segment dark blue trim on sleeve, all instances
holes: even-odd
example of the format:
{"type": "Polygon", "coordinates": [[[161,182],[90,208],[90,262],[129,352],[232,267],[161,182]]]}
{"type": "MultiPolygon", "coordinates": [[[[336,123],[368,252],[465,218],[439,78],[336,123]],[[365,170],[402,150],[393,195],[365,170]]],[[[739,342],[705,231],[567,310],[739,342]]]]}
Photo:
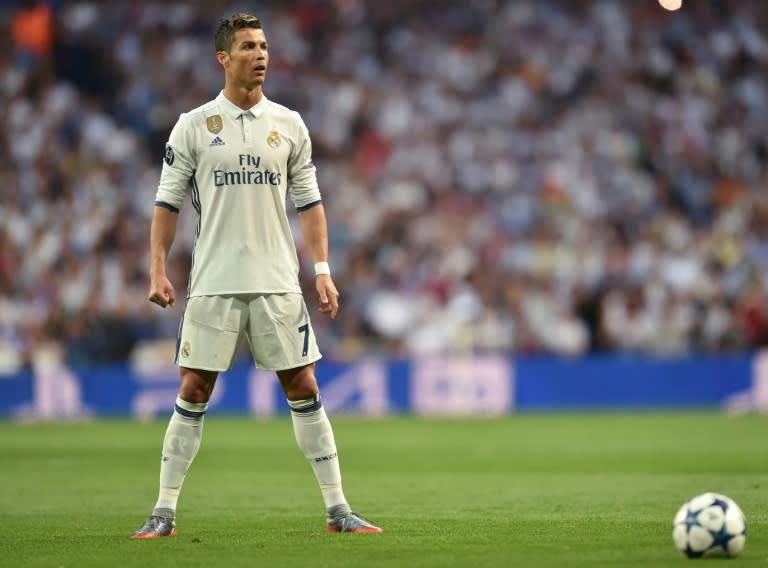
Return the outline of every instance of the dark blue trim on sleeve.
{"type": "Polygon", "coordinates": [[[165,208],[173,212],[178,213],[179,213],[179,209],[165,202],[161,201],[155,201],[155,206],[165,208]]]}
{"type": "Polygon", "coordinates": [[[321,204],[323,200],[318,200],[316,201],[297,208],[296,210],[299,212],[305,211],[314,207],[321,204]]]}

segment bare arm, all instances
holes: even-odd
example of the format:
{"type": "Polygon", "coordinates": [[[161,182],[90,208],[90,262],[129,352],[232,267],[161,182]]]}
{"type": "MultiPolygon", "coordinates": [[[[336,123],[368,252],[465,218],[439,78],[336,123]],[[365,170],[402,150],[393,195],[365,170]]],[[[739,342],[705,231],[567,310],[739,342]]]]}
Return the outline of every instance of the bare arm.
{"type": "Polygon", "coordinates": [[[155,206],[153,216],[150,233],[150,256],[151,254],[149,301],[157,304],[164,308],[169,305],[173,305],[175,300],[174,289],[166,274],[166,261],[175,236],[178,218],[178,213],[161,206],[155,206]]]}
{"type": "MultiPolygon", "coordinates": [[[[305,241],[309,249],[314,263],[328,261],[328,242],[327,223],[323,205],[319,204],[304,211],[299,212],[300,227],[305,241]]],[[[330,275],[326,274],[318,274],[316,278],[316,288],[320,301],[319,312],[330,314],[331,318],[335,318],[339,307],[339,294],[330,275]]]]}

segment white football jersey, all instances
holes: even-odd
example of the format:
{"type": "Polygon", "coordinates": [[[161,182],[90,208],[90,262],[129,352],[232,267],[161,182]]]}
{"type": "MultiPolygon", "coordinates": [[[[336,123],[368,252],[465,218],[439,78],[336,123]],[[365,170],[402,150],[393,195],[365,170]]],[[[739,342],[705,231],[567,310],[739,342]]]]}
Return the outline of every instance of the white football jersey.
{"type": "Polygon", "coordinates": [[[241,293],[277,293],[300,292],[298,259],[286,211],[286,196],[289,189],[293,205],[300,211],[318,204],[321,199],[311,155],[311,144],[308,132],[299,114],[262,97],[261,101],[249,110],[242,110],[224,97],[223,91],[217,98],[190,112],[181,114],[169,137],[155,204],[179,212],[188,192],[199,216],[190,277],[189,297],[241,293]]]}

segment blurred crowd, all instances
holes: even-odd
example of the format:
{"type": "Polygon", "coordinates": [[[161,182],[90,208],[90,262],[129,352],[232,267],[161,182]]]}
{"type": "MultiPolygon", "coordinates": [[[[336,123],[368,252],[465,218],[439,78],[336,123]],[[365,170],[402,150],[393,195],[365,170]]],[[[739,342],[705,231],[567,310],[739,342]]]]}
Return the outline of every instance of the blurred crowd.
{"type": "MultiPolygon", "coordinates": [[[[175,339],[184,301],[165,312],[147,301],[149,227],[165,141],[178,115],[216,97],[224,82],[211,39],[218,20],[238,10],[259,15],[270,43],[271,64],[265,88],[267,97],[301,112],[309,128],[330,231],[331,264],[343,305],[335,322],[316,316],[314,324],[325,357],[344,360],[370,353],[397,356],[478,353],[573,356],[599,351],[659,355],[742,352],[768,344],[768,6],[764,0],[694,0],[675,13],[663,11],[655,0],[387,0],[315,0],[174,2],[157,0],[3,2],[0,11],[0,107],[0,346],[25,358],[41,344],[56,342],[74,365],[125,359],[140,342],[175,339]]],[[[182,210],[169,273],[179,296],[186,288],[196,218],[189,203],[182,210]]],[[[311,264],[296,230],[309,306],[316,306],[311,264]]]]}

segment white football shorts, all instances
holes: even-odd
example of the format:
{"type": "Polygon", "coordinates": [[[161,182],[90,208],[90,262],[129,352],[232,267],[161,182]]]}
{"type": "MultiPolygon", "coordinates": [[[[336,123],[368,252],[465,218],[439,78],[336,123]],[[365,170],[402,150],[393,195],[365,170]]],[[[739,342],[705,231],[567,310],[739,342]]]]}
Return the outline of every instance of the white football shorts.
{"type": "Polygon", "coordinates": [[[226,371],[232,367],[243,337],[247,337],[255,365],[260,369],[277,371],[304,366],[321,358],[307,308],[302,295],[295,293],[279,294],[244,294],[221,296],[197,296],[188,299],[180,327],[175,360],[176,365],[199,370],[226,371]]]}

